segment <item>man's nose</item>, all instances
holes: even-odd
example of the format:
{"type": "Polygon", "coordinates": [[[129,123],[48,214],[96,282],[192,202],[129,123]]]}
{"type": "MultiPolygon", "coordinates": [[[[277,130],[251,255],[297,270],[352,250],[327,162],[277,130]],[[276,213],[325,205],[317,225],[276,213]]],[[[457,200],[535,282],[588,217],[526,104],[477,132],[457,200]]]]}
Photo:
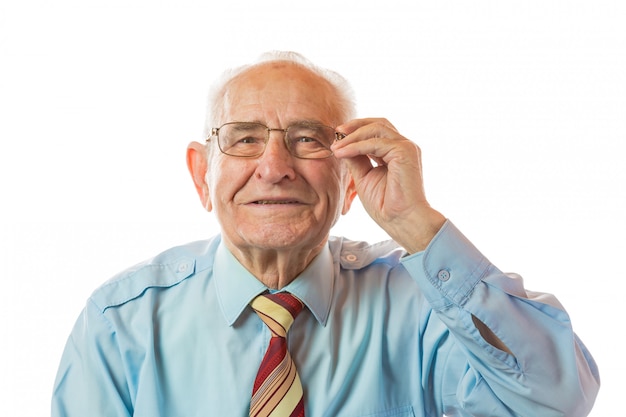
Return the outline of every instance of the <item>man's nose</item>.
{"type": "Polygon", "coordinates": [[[295,179],[294,159],[289,150],[285,141],[285,131],[281,129],[270,129],[269,136],[265,149],[263,153],[258,159],[257,175],[266,181],[271,182],[278,182],[284,179],[295,179]]]}

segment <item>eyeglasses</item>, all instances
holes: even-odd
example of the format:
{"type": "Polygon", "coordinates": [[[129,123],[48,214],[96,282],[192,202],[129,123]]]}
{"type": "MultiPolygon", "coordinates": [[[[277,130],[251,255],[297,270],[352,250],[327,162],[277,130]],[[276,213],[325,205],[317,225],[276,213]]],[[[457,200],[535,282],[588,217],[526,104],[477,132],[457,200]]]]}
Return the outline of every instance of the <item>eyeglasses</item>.
{"type": "Polygon", "coordinates": [[[205,141],[210,142],[212,137],[216,137],[220,151],[227,155],[238,157],[246,157],[250,158],[260,156],[265,150],[271,131],[279,131],[284,132],[284,141],[287,148],[293,156],[305,159],[322,159],[330,157],[333,153],[330,147],[334,141],[343,139],[346,135],[336,131],[331,127],[313,122],[300,122],[292,124],[285,129],[270,128],[261,123],[251,122],[228,122],[217,128],[212,128],[211,135],[205,141]]]}

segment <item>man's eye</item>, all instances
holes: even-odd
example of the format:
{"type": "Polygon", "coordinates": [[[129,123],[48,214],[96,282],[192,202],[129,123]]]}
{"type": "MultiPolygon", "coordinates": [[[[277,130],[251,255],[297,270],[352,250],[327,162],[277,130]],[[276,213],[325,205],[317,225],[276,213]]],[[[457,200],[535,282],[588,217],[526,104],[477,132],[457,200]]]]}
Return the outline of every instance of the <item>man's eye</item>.
{"type": "Polygon", "coordinates": [[[239,139],[234,142],[237,144],[258,144],[264,142],[262,139],[257,138],[250,136],[246,137],[244,137],[239,139]]]}
{"type": "Polygon", "coordinates": [[[301,137],[300,137],[295,141],[298,143],[313,143],[318,142],[319,144],[319,140],[316,139],[311,137],[303,136],[301,137]]]}

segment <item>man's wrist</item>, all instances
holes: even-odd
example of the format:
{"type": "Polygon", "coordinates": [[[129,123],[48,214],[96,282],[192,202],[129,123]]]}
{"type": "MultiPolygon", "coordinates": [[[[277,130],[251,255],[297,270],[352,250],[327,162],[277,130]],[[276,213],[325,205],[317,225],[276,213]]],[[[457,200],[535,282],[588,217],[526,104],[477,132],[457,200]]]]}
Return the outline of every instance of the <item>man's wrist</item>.
{"type": "Polygon", "coordinates": [[[445,216],[433,209],[429,208],[426,212],[417,213],[399,226],[391,237],[410,254],[413,254],[425,250],[433,238],[439,231],[446,221],[445,216]]]}

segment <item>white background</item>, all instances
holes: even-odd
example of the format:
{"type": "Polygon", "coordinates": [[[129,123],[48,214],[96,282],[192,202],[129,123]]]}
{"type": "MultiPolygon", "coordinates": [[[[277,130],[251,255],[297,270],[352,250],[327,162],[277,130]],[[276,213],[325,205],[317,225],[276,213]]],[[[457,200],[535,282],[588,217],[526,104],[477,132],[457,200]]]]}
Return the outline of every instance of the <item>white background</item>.
{"type": "MultiPolygon", "coordinates": [[[[575,328],[591,350],[600,366],[603,384],[593,417],[620,413],[626,368],[622,359],[624,255],[626,193],[623,142],[626,136],[626,1],[508,1],[379,2],[349,1],[85,1],[2,1],[0,8],[0,280],[0,416],[47,416],[53,380],[66,338],[89,293],[113,274],[170,246],[216,234],[216,220],[202,209],[184,164],[186,143],[201,139],[206,95],[210,83],[224,68],[249,62],[268,49],[296,50],[323,66],[333,68],[351,80],[357,96],[360,116],[388,117],[402,133],[418,143],[423,151],[427,192],[432,205],[450,217],[499,268],[524,275],[527,288],[556,294],[570,313],[575,328]]],[[[354,239],[375,241],[385,237],[357,206],[332,232],[354,239]]]]}

